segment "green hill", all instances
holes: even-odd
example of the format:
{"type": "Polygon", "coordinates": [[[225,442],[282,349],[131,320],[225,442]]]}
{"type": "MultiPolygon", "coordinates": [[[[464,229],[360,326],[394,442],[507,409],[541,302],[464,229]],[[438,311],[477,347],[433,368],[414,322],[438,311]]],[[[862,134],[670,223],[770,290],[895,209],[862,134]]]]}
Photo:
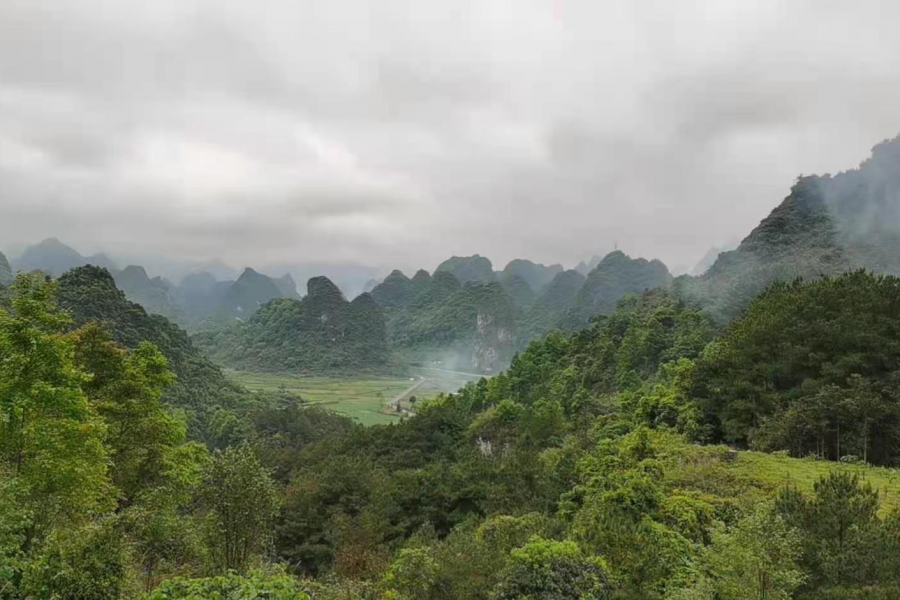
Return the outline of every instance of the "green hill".
{"type": "Polygon", "coordinates": [[[303,299],[277,298],[263,305],[250,319],[234,328],[198,334],[193,339],[209,356],[231,367],[249,370],[320,373],[367,370],[385,368],[389,363],[383,312],[369,294],[363,294],[349,303],[337,287],[325,277],[317,277],[308,281],[308,293],[303,299]]]}
{"type": "Polygon", "coordinates": [[[252,269],[247,267],[238,279],[228,288],[215,312],[221,317],[232,321],[249,319],[261,306],[274,299],[285,296],[277,283],[271,278],[252,269]]]}
{"type": "Polygon", "coordinates": [[[130,265],[123,270],[113,274],[114,279],[117,287],[124,292],[128,300],[141,305],[149,313],[162,315],[175,322],[183,322],[184,314],[173,294],[172,286],[160,277],[150,278],[143,267],[130,265]]]}
{"type": "Polygon", "coordinates": [[[88,257],[83,256],[75,250],[55,238],[49,238],[39,243],[29,246],[15,262],[15,269],[27,272],[37,270],[43,271],[54,277],[58,277],[63,273],[74,268],[90,264],[104,268],[112,272],[118,269],[109,258],[102,254],[88,257]]]}
{"type": "Polygon", "coordinates": [[[539,291],[552,280],[555,276],[564,271],[563,267],[559,264],[555,264],[548,267],[542,264],[538,264],[526,259],[514,259],[508,263],[502,272],[501,279],[505,277],[519,276],[527,282],[534,291],[539,291]]]}
{"type": "Polygon", "coordinates": [[[533,304],[537,295],[533,287],[521,276],[515,273],[511,274],[501,273],[499,281],[500,284],[511,300],[519,311],[523,311],[533,304]]]}
{"type": "Polygon", "coordinates": [[[194,430],[201,430],[216,409],[235,405],[242,390],[226,379],[219,368],[203,357],[193,345],[186,332],[161,315],[148,314],[142,306],[128,300],[116,286],[113,277],[104,269],[88,265],[68,271],[59,278],[59,305],[71,314],[76,325],[97,321],[107,324],[114,339],[125,347],[134,348],[142,341],[153,342],[168,359],[170,367],[177,377],[177,382],[168,388],[165,398],[169,405],[187,410],[194,430]]]}
{"type": "Polygon", "coordinates": [[[12,269],[5,255],[0,251],[0,286],[7,286],[11,284],[14,278],[12,269]]]}
{"type": "Polygon", "coordinates": [[[445,353],[456,354],[461,368],[490,371],[498,368],[510,358],[516,347],[517,341],[514,305],[500,283],[470,283],[462,286],[449,272],[437,272],[432,278],[427,289],[417,296],[415,301],[407,310],[395,309],[390,312],[389,337],[392,347],[405,350],[414,350],[418,353],[445,353]]]}
{"type": "Polygon", "coordinates": [[[733,251],[722,253],[706,273],[699,277],[680,277],[674,285],[683,297],[702,306],[720,322],[726,322],[737,315],[761,291],[774,281],[788,281],[798,277],[809,279],[862,267],[881,273],[900,274],[900,184],[900,137],[874,146],[872,156],[855,169],[834,175],[800,177],[789,194],[733,251]]]}
{"type": "Polygon", "coordinates": [[[612,312],[621,298],[629,294],[640,294],[647,290],[668,286],[671,282],[672,278],[666,266],[659,260],[648,261],[642,258],[633,259],[620,251],[614,251],[603,258],[600,262],[588,275],[576,299],[577,306],[593,314],[606,314],[612,312]]]}
{"type": "Polygon", "coordinates": [[[462,283],[467,283],[471,282],[484,283],[496,281],[496,275],[493,270],[492,264],[490,260],[477,254],[472,256],[464,257],[454,256],[446,260],[439,265],[435,272],[447,272],[452,274],[462,283]]]}
{"type": "Polygon", "coordinates": [[[300,297],[297,288],[297,284],[290,273],[288,273],[278,278],[271,278],[279,289],[282,295],[281,297],[299,299],[300,297]]]}
{"type": "Polygon", "coordinates": [[[394,270],[379,284],[372,290],[371,295],[379,305],[386,308],[403,307],[408,306],[412,300],[413,295],[412,284],[411,280],[399,270],[394,270]]]}
{"type": "Polygon", "coordinates": [[[577,297],[586,280],[585,276],[575,270],[567,270],[556,275],[539,296],[524,316],[523,330],[528,338],[532,339],[541,335],[558,326],[563,318],[564,314],[572,308],[577,297]]]}

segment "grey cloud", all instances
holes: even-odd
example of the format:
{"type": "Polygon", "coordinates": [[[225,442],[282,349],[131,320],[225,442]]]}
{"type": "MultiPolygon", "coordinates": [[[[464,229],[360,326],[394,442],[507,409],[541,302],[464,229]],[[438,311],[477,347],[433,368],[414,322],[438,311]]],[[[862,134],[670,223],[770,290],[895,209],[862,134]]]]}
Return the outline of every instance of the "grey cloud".
{"type": "Polygon", "coordinates": [[[715,0],[684,6],[662,1],[442,2],[273,0],[264,4],[218,0],[76,1],[8,0],[0,4],[0,248],[55,235],[83,250],[222,258],[237,264],[350,261],[385,267],[432,267],[449,254],[482,253],[499,265],[516,256],[569,265],[613,247],[676,264],[693,264],[710,247],[746,233],[785,195],[796,174],[850,169],[880,140],[900,132],[900,121],[892,107],[900,102],[900,41],[891,30],[900,9],[891,2],[731,2],[715,0]]]}

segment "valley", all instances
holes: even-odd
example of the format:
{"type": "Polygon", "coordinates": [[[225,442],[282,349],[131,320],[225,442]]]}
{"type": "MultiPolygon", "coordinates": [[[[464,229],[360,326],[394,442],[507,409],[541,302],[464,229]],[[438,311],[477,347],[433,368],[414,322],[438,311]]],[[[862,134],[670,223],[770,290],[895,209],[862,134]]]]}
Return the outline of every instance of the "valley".
{"type": "Polygon", "coordinates": [[[410,377],[348,376],[344,377],[306,376],[287,374],[226,370],[225,375],[235,383],[253,391],[273,392],[284,391],[299,395],[305,402],[326,408],[347,416],[364,425],[396,423],[403,416],[399,410],[414,411],[417,403],[433,399],[440,394],[455,392],[466,384],[480,377],[476,375],[431,368],[410,367],[410,377]],[[410,397],[415,399],[411,404],[410,397]]]}

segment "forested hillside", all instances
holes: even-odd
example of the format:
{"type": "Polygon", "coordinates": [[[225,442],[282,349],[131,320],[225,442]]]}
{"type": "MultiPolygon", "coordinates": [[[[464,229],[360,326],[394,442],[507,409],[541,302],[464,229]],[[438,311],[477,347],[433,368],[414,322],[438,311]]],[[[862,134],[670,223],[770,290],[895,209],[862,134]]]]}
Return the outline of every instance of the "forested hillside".
{"type": "Polygon", "coordinates": [[[386,341],[385,323],[382,310],[367,293],[349,302],[331,281],[321,276],[308,281],[308,293],[302,300],[279,298],[266,303],[246,322],[232,328],[198,334],[194,339],[203,350],[217,361],[232,367],[253,370],[311,373],[371,370],[388,366],[390,355],[386,341]]]}
{"type": "Polygon", "coordinates": [[[184,312],[178,304],[174,296],[171,284],[159,277],[150,278],[143,267],[130,265],[120,272],[112,272],[117,287],[121,290],[129,300],[140,305],[149,313],[161,315],[177,323],[183,323],[185,319],[184,312]]]}
{"type": "Polygon", "coordinates": [[[570,331],[585,326],[592,317],[612,311],[617,301],[628,294],[639,294],[646,290],[669,285],[671,278],[662,262],[630,258],[619,251],[604,258],[586,278],[578,271],[563,271],[559,265],[548,267],[521,259],[513,260],[500,274],[494,274],[487,259],[480,256],[452,258],[442,264],[432,277],[420,270],[412,280],[396,269],[372,291],[372,297],[386,310],[390,345],[401,352],[450,359],[460,368],[483,372],[493,372],[504,367],[515,352],[522,349],[528,342],[556,329],[570,331]],[[460,273],[468,281],[464,285],[454,273],[460,273]]]}
{"type": "Polygon", "coordinates": [[[13,273],[10,264],[4,254],[0,251],[0,286],[9,286],[13,281],[13,273]]]}
{"type": "Polygon", "coordinates": [[[621,298],[629,294],[640,294],[647,290],[668,286],[672,279],[666,266],[659,260],[648,261],[642,258],[633,259],[620,251],[614,251],[602,259],[595,268],[588,273],[585,283],[579,291],[576,301],[577,306],[589,314],[606,314],[613,311],[621,298]]]}
{"type": "Polygon", "coordinates": [[[451,274],[462,283],[486,283],[496,281],[496,274],[494,273],[492,263],[488,258],[476,254],[472,256],[464,257],[454,256],[444,261],[436,268],[435,272],[446,272],[451,274]]]}
{"type": "Polygon", "coordinates": [[[152,343],[163,355],[176,378],[166,389],[163,399],[170,406],[185,410],[194,433],[197,437],[208,437],[211,420],[220,409],[236,407],[242,391],[223,377],[220,369],[200,354],[191,342],[186,332],[160,315],[148,314],[141,306],[126,299],[124,293],[117,288],[110,272],[98,267],[89,266],[73,269],[58,279],[58,298],[60,307],[71,315],[75,327],[96,322],[105,328],[113,340],[127,348],[135,349],[145,342],[152,343]]]}
{"type": "MultiPolygon", "coordinates": [[[[518,354],[507,371],[420,406],[416,415],[396,425],[364,428],[290,398],[264,399],[242,411],[228,411],[228,450],[213,453],[186,441],[182,421],[159,401],[172,381],[166,358],[148,343],[123,350],[95,326],[73,329],[54,305],[100,307],[128,343],[154,322],[158,343],[171,343],[161,322],[123,299],[104,270],[83,267],[54,282],[22,275],[0,315],[0,410],[0,514],[6,535],[0,537],[0,579],[9,598],[51,597],[182,599],[214,597],[303,599],[589,599],[894,598],[900,591],[897,472],[871,465],[900,462],[897,443],[900,304],[900,279],[860,272],[815,281],[772,285],[721,333],[708,315],[664,289],[624,298],[615,311],[572,335],[555,332],[518,354]],[[775,456],[747,449],[780,450],[775,456]]],[[[316,300],[315,321],[343,297],[325,281],[313,282],[306,300],[316,300]]],[[[274,309],[299,302],[280,298],[262,308],[247,325],[274,309]]],[[[486,292],[492,284],[459,287],[486,292]]],[[[366,310],[381,311],[370,298],[366,310]]]]}
{"type": "Polygon", "coordinates": [[[535,292],[539,291],[552,280],[555,276],[564,271],[563,265],[555,264],[548,267],[542,264],[538,264],[526,259],[514,259],[508,263],[500,274],[500,280],[508,279],[517,276],[522,278],[535,292]]]}
{"type": "Polygon", "coordinates": [[[900,137],[873,147],[872,156],[855,169],[834,175],[800,177],[781,204],[749,234],[735,250],[721,254],[705,274],[698,278],[681,277],[676,284],[683,297],[705,306],[710,313],[721,322],[734,318],[760,291],[774,281],[789,281],[796,277],[812,278],[859,268],[867,268],[879,273],[900,274],[900,212],[896,199],[900,190],[900,137]]]}

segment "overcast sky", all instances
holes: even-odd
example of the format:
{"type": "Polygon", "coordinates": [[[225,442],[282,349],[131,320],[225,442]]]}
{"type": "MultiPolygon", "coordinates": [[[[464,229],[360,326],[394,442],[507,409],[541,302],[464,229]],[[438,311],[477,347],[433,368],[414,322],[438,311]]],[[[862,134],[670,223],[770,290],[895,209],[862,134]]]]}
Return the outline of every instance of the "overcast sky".
{"type": "Polygon", "coordinates": [[[513,256],[568,265],[616,244],[632,256],[659,257],[671,265],[692,265],[710,247],[744,235],[785,196],[798,173],[835,172],[858,165],[877,141],[900,134],[900,2],[801,0],[684,1],[456,0],[367,1],[0,0],[0,249],[56,235],[81,251],[221,258],[235,265],[337,261],[379,266],[433,267],[446,255],[481,253],[499,268],[513,256]]]}

